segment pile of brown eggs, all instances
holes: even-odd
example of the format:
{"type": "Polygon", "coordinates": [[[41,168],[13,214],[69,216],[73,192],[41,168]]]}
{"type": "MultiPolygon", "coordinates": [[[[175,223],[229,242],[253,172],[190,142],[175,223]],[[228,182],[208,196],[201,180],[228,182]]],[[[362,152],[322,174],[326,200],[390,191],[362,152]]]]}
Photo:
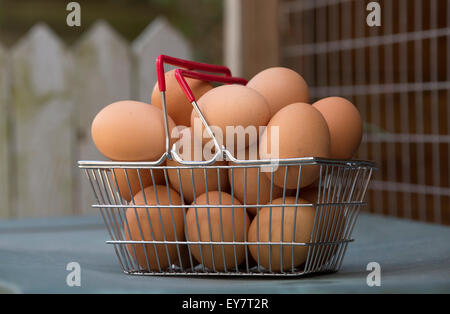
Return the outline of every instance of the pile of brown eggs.
{"type": "MultiPolygon", "coordinates": [[[[134,205],[233,205],[238,207],[201,207],[130,208],[126,210],[124,232],[126,240],[242,242],[309,242],[315,215],[315,206],[286,207],[282,210],[283,188],[287,190],[284,204],[313,204],[317,199],[318,167],[310,166],[302,169],[299,200],[289,195],[289,191],[297,190],[299,167],[288,167],[286,179],[284,166],[273,172],[259,172],[257,168],[184,169],[114,169],[113,174],[121,197],[134,205]],[[271,194],[273,207],[257,207],[269,203],[271,194]]],[[[193,79],[186,79],[196,98],[200,109],[209,125],[223,131],[219,144],[227,145],[226,126],[265,127],[256,140],[246,137],[244,145],[225,148],[247,159],[272,159],[266,148],[274,144],[278,145],[278,158],[315,157],[338,159],[351,159],[358,148],[362,137],[362,120],[356,107],[346,99],[338,97],[328,97],[310,105],[308,85],[299,74],[288,68],[277,67],[264,70],[252,78],[247,85],[224,85],[213,88],[210,83],[193,79]],[[256,146],[257,157],[250,158],[250,150],[256,146]],[[276,126],[278,133],[270,132],[276,126]]],[[[100,110],[92,124],[92,139],[101,153],[112,161],[156,161],[165,153],[165,133],[160,91],[156,83],[152,96],[152,104],[126,100],[113,103],[100,110]]],[[[196,261],[211,270],[233,269],[245,260],[245,247],[241,245],[175,245],[129,244],[128,248],[142,268],[151,270],[164,269],[171,264],[187,263],[189,249],[196,261]]],[[[196,141],[203,147],[211,140],[204,136],[204,128],[192,128],[197,115],[175,79],[174,70],[165,73],[166,83],[166,105],[168,116],[169,133],[176,129],[179,136],[170,139],[171,145],[181,138],[187,138],[193,147],[196,141]]],[[[274,246],[270,251],[267,245],[249,245],[248,249],[254,259],[258,258],[261,266],[268,268],[270,262],[272,271],[280,271],[281,264],[299,266],[306,261],[307,247],[301,246],[280,252],[280,246],[274,246]]],[[[188,161],[205,160],[203,156],[195,156],[194,149],[183,151],[182,158],[188,161]]],[[[167,160],[163,166],[181,166],[176,160],[167,160]]],[[[232,161],[216,161],[215,166],[233,165],[232,161]]]]}

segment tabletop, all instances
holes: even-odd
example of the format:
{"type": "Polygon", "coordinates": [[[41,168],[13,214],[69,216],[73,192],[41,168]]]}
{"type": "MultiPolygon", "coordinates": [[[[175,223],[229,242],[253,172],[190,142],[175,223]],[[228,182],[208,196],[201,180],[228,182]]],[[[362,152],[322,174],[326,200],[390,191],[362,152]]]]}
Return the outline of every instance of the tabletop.
{"type": "Polygon", "coordinates": [[[198,293],[339,293],[450,293],[450,228],[367,214],[361,214],[357,222],[353,235],[356,241],[349,245],[341,270],[336,273],[308,277],[286,278],[238,278],[159,276],[135,276],[123,274],[112,246],[104,243],[109,238],[100,215],[77,217],[15,220],[0,220],[0,292],[39,293],[198,293]],[[78,262],[81,270],[80,286],[69,287],[65,281],[71,270],[65,270],[70,262],[78,262]],[[367,265],[373,261],[380,265],[380,286],[368,286],[367,279],[372,270],[367,270],[367,265]]]}

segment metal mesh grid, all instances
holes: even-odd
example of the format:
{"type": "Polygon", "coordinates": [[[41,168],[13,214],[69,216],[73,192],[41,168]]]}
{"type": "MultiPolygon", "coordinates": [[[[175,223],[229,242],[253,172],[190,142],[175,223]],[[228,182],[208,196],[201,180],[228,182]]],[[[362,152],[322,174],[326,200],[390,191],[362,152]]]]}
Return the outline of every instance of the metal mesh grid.
{"type": "Polygon", "coordinates": [[[113,245],[121,266],[125,273],[141,275],[166,274],[175,275],[298,275],[337,271],[341,266],[359,212],[371,177],[373,165],[366,162],[327,161],[310,158],[303,161],[284,162],[280,169],[284,174],[284,185],[277,196],[280,203],[275,201],[273,177],[269,187],[269,203],[260,201],[261,180],[264,174],[260,165],[238,165],[234,164],[215,166],[150,166],[140,163],[90,162],[79,162],[91,185],[97,201],[92,207],[100,209],[111,239],[108,243],[113,245]],[[234,174],[240,170],[244,171],[244,201],[240,204],[213,203],[208,201],[204,204],[198,203],[195,197],[195,175],[205,182],[206,194],[210,185],[208,171],[217,172],[218,191],[231,193],[234,198],[234,174]],[[244,238],[238,241],[235,220],[229,225],[223,222],[229,214],[235,215],[250,207],[256,208],[256,215],[265,210],[270,210],[269,223],[265,225],[256,218],[256,240],[249,239],[247,225],[243,229],[244,238]],[[319,167],[319,177],[310,203],[301,201],[305,188],[300,188],[304,167],[319,167]],[[311,229],[304,241],[299,241],[296,225],[302,223],[299,213],[311,209],[311,229]],[[199,211],[206,208],[209,239],[193,240],[187,231],[200,232],[199,211]],[[147,188],[156,195],[156,202],[145,198],[138,202],[136,195],[139,190],[144,190],[144,172],[151,177],[151,183],[147,188]],[[292,190],[286,189],[287,173],[293,168],[297,173],[297,188],[292,190]],[[247,188],[255,183],[258,194],[257,201],[250,204],[246,202],[247,188]],[[272,229],[277,213],[281,216],[281,229],[279,235],[272,229]],[[193,189],[194,203],[185,203],[183,196],[189,188],[193,189]],[[183,187],[180,176],[187,173],[192,181],[192,187],[183,187]],[[283,231],[283,218],[293,224],[292,235],[283,231]],[[231,179],[226,186],[221,184],[220,174],[225,169],[231,179]],[[196,212],[194,225],[189,227],[186,218],[190,211],[196,212]],[[257,170],[257,180],[247,183],[248,173],[253,170],[257,170]],[[220,224],[210,218],[216,209],[220,210],[220,224]],[[181,229],[177,227],[176,211],[181,211],[182,223],[181,229]],[[225,228],[232,229],[233,238],[224,238],[225,228]],[[215,239],[210,233],[220,229],[221,239],[215,239]],[[179,178],[178,185],[169,179],[170,172],[179,178]],[[174,188],[179,191],[181,203],[177,203],[174,188]],[[157,185],[157,172],[164,180],[157,185]],[[125,177],[119,178],[118,171],[123,171],[125,177]],[[261,238],[264,233],[269,235],[267,241],[261,238]],[[299,263],[297,255],[303,255],[304,259],[299,263]],[[132,188],[138,181],[138,191],[132,188]],[[131,195],[131,201],[126,201],[127,195],[131,195]],[[119,180],[124,180],[125,185],[120,184],[119,180]],[[207,260],[212,261],[207,268],[207,260]],[[234,247],[231,252],[227,247],[234,247]]]}
{"type": "Polygon", "coordinates": [[[450,0],[391,0],[377,1],[381,6],[382,27],[369,27],[366,23],[368,1],[352,0],[281,0],[280,17],[282,36],[282,59],[284,64],[301,72],[311,87],[312,100],[329,96],[345,96],[359,108],[365,122],[365,137],[356,158],[375,161],[381,170],[376,172],[368,194],[371,211],[391,215],[438,223],[450,224],[450,110],[449,106],[450,92],[450,0]]]}

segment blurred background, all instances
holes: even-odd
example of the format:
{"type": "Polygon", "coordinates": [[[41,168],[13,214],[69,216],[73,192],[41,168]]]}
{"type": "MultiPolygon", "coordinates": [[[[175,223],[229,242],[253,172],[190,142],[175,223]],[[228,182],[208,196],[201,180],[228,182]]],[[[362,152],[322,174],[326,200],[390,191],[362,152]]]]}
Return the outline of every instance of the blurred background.
{"type": "Polygon", "coordinates": [[[450,225],[450,0],[391,0],[375,1],[381,5],[381,27],[369,27],[366,22],[368,0],[121,0],[77,1],[81,7],[81,27],[69,27],[66,23],[68,1],[54,0],[0,0],[0,218],[18,218],[40,216],[76,215],[93,212],[88,204],[93,203],[89,184],[76,167],[76,160],[101,158],[91,143],[89,127],[95,113],[108,103],[122,99],[136,99],[148,102],[155,82],[154,59],[160,53],[230,66],[234,74],[250,78],[264,68],[280,65],[289,67],[299,72],[309,84],[313,101],[328,96],[344,96],[359,108],[364,120],[365,138],[356,158],[376,161],[379,168],[370,187],[367,210],[375,213],[441,224],[450,225]]]}
{"type": "Polygon", "coordinates": [[[66,5],[72,1],[50,0],[0,0],[0,39],[3,44],[9,46],[14,45],[18,39],[25,35],[30,28],[37,23],[42,22],[46,23],[58,36],[69,47],[77,42],[81,34],[89,30],[94,23],[99,20],[104,20],[125,39],[130,42],[136,39],[147,26],[158,16],[164,16],[174,28],[178,30],[192,45],[195,58],[214,63],[220,63],[222,59],[222,29],[223,7],[222,0],[98,0],[94,1],[84,0],[77,1],[81,8],[81,27],[68,27],[66,23],[67,14],[66,5]]]}

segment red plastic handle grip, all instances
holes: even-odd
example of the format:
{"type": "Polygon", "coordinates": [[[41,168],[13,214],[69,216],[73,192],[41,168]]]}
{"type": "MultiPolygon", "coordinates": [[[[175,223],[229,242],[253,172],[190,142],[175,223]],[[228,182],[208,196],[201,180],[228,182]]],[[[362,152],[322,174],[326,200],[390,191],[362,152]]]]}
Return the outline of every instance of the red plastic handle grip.
{"type": "Polygon", "coordinates": [[[196,70],[217,73],[222,73],[229,77],[231,76],[231,72],[228,67],[218,65],[214,65],[192,61],[180,59],[165,55],[159,55],[156,60],[156,68],[159,90],[162,92],[166,90],[165,79],[164,65],[165,63],[185,68],[191,70],[196,70]]]}
{"type": "Polygon", "coordinates": [[[217,82],[229,84],[238,84],[245,85],[247,84],[247,80],[243,78],[227,76],[214,75],[202,73],[180,69],[175,69],[175,77],[180,85],[180,86],[190,102],[195,101],[195,97],[185,79],[185,77],[212,82],[217,82]]]}

